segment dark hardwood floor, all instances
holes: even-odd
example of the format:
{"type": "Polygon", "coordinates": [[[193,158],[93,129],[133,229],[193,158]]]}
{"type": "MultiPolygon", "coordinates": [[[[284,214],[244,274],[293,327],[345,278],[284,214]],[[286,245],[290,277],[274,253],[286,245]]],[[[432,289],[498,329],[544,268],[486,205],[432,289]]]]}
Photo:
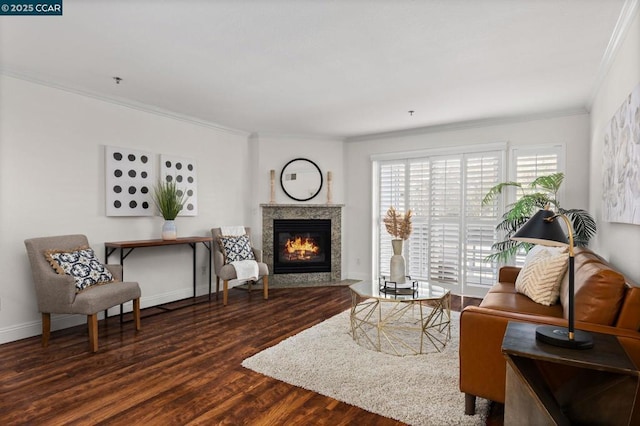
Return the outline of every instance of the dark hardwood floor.
{"type": "Polygon", "coordinates": [[[228,306],[223,307],[221,300],[198,298],[196,304],[190,299],[143,310],[142,331],[135,333],[132,321],[121,325],[115,316],[99,324],[99,352],[94,354],[89,353],[86,326],[80,326],[53,332],[49,348],[41,348],[40,336],[0,345],[0,424],[58,425],[65,424],[145,424],[182,425],[193,424],[264,425],[268,424],[397,425],[401,423],[315,393],[264,376],[242,367],[242,360],[350,307],[350,297],[348,287],[271,289],[269,301],[263,301],[260,292],[231,289],[228,306]]]}

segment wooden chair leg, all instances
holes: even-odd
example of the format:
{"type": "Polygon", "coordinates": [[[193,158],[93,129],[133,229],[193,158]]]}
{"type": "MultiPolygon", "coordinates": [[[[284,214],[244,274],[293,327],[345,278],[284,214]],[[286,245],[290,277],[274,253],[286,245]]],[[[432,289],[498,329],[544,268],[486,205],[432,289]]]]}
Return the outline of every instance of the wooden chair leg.
{"type": "Polygon", "coordinates": [[[217,275],[216,277],[216,300],[218,300],[219,289],[220,279],[217,275]]]}
{"type": "Polygon", "coordinates": [[[227,305],[228,295],[228,280],[223,280],[223,305],[225,306],[227,305]]]}
{"type": "Polygon", "coordinates": [[[97,352],[98,348],[98,327],[97,314],[92,314],[87,316],[88,328],[89,333],[90,349],[93,352],[97,352]]]}
{"type": "Polygon", "coordinates": [[[49,313],[42,313],[42,346],[44,347],[48,347],[49,340],[50,338],[51,318],[51,314],[49,313]]]}
{"type": "Polygon", "coordinates": [[[263,296],[266,301],[268,298],[268,275],[265,275],[263,278],[263,296]]]}
{"type": "Polygon", "coordinates": [[[133,313],[136,331],[139,331],[141,328],[140,306],[140,300],[141,299],[137,298],[133,300],[133,313]]]}

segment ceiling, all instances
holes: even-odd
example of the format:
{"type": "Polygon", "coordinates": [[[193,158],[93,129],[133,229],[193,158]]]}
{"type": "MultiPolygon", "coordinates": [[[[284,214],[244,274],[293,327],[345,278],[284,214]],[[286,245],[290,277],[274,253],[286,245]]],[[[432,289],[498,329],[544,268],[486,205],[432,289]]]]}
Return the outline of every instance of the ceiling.
{"type": "Polygon", "coordinates": [[[300,135],[345,138],[454,123],[586,110],[602,69],[603,60],[626,0],[325,0],[161,1],[153,0],[63,0],[63,16],[0,16],[0,68],[5,74],[232,129],[265,134],[300,135]],[[114,75],[123,79],[115,85],[114,75]]]}

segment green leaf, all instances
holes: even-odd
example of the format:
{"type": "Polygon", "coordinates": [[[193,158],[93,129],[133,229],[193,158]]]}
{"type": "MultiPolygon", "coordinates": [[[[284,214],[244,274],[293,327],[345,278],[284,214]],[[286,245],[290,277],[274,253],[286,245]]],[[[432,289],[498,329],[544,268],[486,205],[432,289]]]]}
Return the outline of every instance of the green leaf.
{"type": "Polygon", "coordinates": [[[503,182],[505,183],[500,183],[491,188],[485,196],[482,201],[482,205],[484,206],[492,203],[497,196],[502,193],[503,189],[507,187],[521,187],[521,184],[514,182],[503,182]]]}
{"type": "Polygon", "coordinates": [[[541,176],[535,179],[531,184],[531,188],[541,188],[553,193],[557,193],[563,181],[564,177],[564,173],[556,173],[551,175],[541,176]]]}
{"type": "Polygon", "coordinates": [[[159,181],[157,185],[154,187],[152,197],[156,206],[165,220],[174,220],[182,209],[188,197],[184,192],[178,189],[175,181],[159,181]]]}

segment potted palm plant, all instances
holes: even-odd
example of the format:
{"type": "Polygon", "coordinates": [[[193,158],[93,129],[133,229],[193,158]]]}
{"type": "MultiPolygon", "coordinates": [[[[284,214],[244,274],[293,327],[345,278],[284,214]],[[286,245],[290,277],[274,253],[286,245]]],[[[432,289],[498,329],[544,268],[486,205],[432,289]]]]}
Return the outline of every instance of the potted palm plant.
{"type": "Polygon", "coordinates": [[[492,245],[493,253],[484,259],[489,262],[494,261],[507,262],[511,259],[522,249],[526,252],[531,248],[531,244],[510,240],[511,236],[527,222],[531,216],[540,209],[550,206],[558,213],[566,215],[572,224],[574,235],[574,245],[586,247],[596,232],[596,224],[594,219],[587,211],[580,209],[564,209],[560,204],[557,198],[557,194],[564,178],[564,173],[556,173],[536,178],[530,185],[525,185],[515,182],[502,182],[491,188],[482,201],[483,205],[490,204],[505,188],[514,187],[522,191],[520,198],[515,203],[510,204],[496,227],[497,230],[503,233],[504,239],[492,245]]]}
{"type": "Polygon", "coordinates": [[[187,197],[185,193],[177,187],[176,181],[171,180],[161,181],[154,187],[152,197],[154,202],[159,212],[165,220],[162,230],[162,239],[167,240],[175,240],[177,237],[177,231],[175,223],[175,219],[185,204],[187,197]]]}

